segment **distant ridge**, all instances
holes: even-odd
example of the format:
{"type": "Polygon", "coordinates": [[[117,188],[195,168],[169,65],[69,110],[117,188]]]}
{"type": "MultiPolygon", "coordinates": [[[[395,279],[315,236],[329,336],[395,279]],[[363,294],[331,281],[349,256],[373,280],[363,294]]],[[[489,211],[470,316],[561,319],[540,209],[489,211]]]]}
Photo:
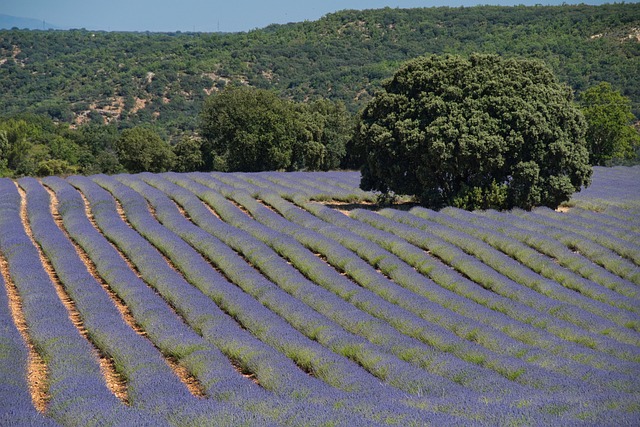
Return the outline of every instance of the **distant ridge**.
{"type": "Polygon", "coordinates": [[[244,33],[230,34],[186,32],[155,33],[76,30],[72,31],[0,30],[0,116],[28,113],[41,114],[78,126],[88,122],[111,123],[123,128],[151,122],[174,140],[197,129],[199,112],[206,98],[227,85],[246,85],[273,90],[281,97],[301,102],[326,98],[343,102],[352,114],[359,112],[387,79],[406,61],[422,55],[445,54],[497,53],[507,57],[535,58],[546,62],[560,81],[569,85],[577,95],[597,82],[606,81],[631,100],[634,114],[640,118],[640,3],[617,3],[598,6],[482,6],[463,8],[434,8],[347,10],[326,15],[319,20],[270,26],[244,33]]]}
{"type": "Polygon", "coordinates": [[[30,18],[18,17],[2,14],[0,14],[0,29],[10,29],[14,28],[25,29],[37,30],[50,29],[63,29],[60,27],[52,24],[42,20],[30,18]]]}

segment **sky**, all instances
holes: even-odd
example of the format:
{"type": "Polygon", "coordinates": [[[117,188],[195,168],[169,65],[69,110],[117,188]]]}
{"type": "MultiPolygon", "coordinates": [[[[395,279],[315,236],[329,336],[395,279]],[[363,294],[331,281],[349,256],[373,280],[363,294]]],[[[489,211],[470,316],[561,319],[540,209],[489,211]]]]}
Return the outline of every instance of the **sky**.
{"type": "Polygon", "coordinates": [[[283,0],[269,1],[247,0],[34,0],[0,0],[0,14],[37,19],[64,29],[73,28],[84,28],[88,30],[172,32],[172,31],[227,32],[248,31],[275,23],[282,24],[290,22],[313,21],[328,13],[346,9],[365,9],[389,7],[396,8],[447,6],[455,7],[482,4],[502,5],[509,6],[521,4],[526,5],[542,4],[549,5],[586,3],[587,4],[602,4],[608,2],[599,0],[458,0],[449,1],[443,0],[321,0],[283,0]]]}

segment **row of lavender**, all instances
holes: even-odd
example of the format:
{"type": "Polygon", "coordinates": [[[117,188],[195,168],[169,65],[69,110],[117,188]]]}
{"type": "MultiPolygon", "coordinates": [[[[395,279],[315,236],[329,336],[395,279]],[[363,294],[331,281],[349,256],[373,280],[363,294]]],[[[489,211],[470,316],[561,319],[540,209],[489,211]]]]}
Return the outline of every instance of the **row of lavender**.
{"type": "MultiPolygon", "coordinates": [[[[271,174],[234,176],[220,175],[209,181],[209,185],[248,208],[252,216],[260,222],[264,217],[242,200],[249,200],[215,183],[216,179],[244,189],[287,219],[341,243],[400,284],[404,273],[398,274],[405,265],[399,265],[391,255],[401,258],[441,287],[418,287],[415,280],[404,281],[403,286],[445,307],[453,306],[455,311],[498,329],[525,344],[550,350],[553,355],[562,353],[565,360],[580,363],[562,366],[510,343],[502,343],[498,347],[532,363],[591,382],[598,376],[602,384],[618,390],[625,381],[615,380],[609,375],[618,370],[631,386],[638,372],[638,298],[639,247],[638,216],[634,214],[640,200],[637,184],[640,180],[640,168],[620,168],[612,171],[620,180],[617,184],[625,198],[622,211],[619,204],[600,204],[598,215],[579,208],[563,215],[542,208],[532,213],[516,212],[505,214],[490,212],[473,214],[451,209],[441,213],[414,207],[410,214],[389,209],[378,213],[362,210],[351,211],[351,218],[306,200],[315,197],[314,192],[283,175],[271,174]],[[271,193],[274,184],[299,191],[277,189],[290,203],[271,193]],[[473,312],[479,309],[470,300],[492,310],[479,316],[473,312]],[[581,364],[602,370],[586,372],[581,364]],[[443,296],[443,288],[453,290],[453,294],[443,296]],[[500,320],[498,314],[506,314],[512,319],[500,320]],[[541,334],[539,328],[548,331],[552,336],[541,334]],[[526,330],[528,325],[536,326],[533,330],[526,330]],[[378,244],[378,250],[372,247],[371,242],[378,244]],[[603,217],[601,223],[594,215],[603,217]]],[[[318,236],[307,237],[289,223],[278,229],[295,236],[304,245],[330,259],[333,250],[326,247],[324,253],[318,236]]],[[[589,395],[589,389],[570,384],[568,388],[578,395],[589,395]]],[[[316,183],[317,191],[330,193],[334,190],[316,183]]],[[[344,269],[356,282],[352,264],[344,269]]],[[[335,262],[345,264],[347,257],[341,253],[335,262]]],[[[628,410],[638,412],[637,405],[630,400],[628,410]]],[[[477,342],[479,333],[474,329],[471,339],[477,342]]],[[[617,406],[619,402],[614,398],[609,407],[617,406]]],[[[370,282],[366,279],[359,284],[366,287],[370,282]]],[[[535,376],[540,386],[541,377],[536,371],[535,376]]],[[[389,289],[382,291],[385,298],[389,295],[389,289]]],[[[438,316],[435,324],[445,318],[438,316]]],[[[344,199],[352,197],[344,192],[344,199]]]]}
{"type": "MultiPolygon", "coordinates": [[[[374,197],[357,189],[357,173],[175,174],[32,180],[19,180],[27,213],[20,220],[21,197],[14,182],[1,181],[0,249],[21,300],[29,335],[48,365],[49,397],[44,419],[28,402],[29,391],[25,376],[27,354],[4,303],[1,356],[22,368],[0,372],[0,419],[80,425],[127,422],[182,425],[247,425],[502,424],[637,424],[640,419],[640,375],[640,251],[639,194],[627,190],[640,178],[639,168],[612,169],[621,198],[583,197],[568,214],[542,210],[512,213],[414,210],[352,210],[349,217],[317,201],[337,201],[367,205],[374,197]],[[111,360],[126,384],[126,399],[113,397],[96,368],[96,352],[111,360]],[[79,313],[88,338],[70,324],[50,281],[58,279],[79,313]],[[169,368],[166,360],[176,361],[200,386],[202,393],[194,396],[169,368]],[[137,332],[123,319],[103,288],[108,287],[132,314],[137,332]],[[36,248],[40,248],[55,272],[55,278],[47,277],[36,248]],[[65,325],[43,336],[37,322],[65,325]],[[87,256],[97,272],[91,275],[80,254],[87,256]],[[19,395],[19,405],[9,405],[8,393],[19,395]],[[40,303],[57,307],[41,314],[40,303]],[[87,382],[84,388],[63,385],[87,382]],[[65,225],[55,225],[58,212],[65,225]]],[[[606,180],[606,170],[597,170],[597,182],[606,180]]]]}

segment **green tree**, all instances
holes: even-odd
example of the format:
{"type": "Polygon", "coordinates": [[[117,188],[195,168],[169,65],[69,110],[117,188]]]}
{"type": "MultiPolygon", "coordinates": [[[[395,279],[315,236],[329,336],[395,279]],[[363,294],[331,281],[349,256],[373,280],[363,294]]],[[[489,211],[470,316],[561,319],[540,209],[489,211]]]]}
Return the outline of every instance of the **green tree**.
{"type": "Polygon", "coordinates": [[[631,101],[616,90],[607,82],[602,82],[595,86],[591,87],[581,94],[580,99],[582,110],[588,125],[586,136],[587,146],[589,150],[590,160],[593,165],[606,165],[616,158],[621,159],[627,159],[635,157],[637,148],[640,144],[640,135],[632,124],[635,120],[631,107],[631,101]]]}
{"type": "Polygon", "coordinates": [[[82,167],[82,173],[87,174],[92,174],[103,173],[112,174],[124,172],[124,169],[118,159],[115,149],[116,142],[120,135],[115,125],[111,124],[107,125],[91,122],[78,128],[72,135],[73,139],[81,148],[80,164],[82,167]]]}
{"type": "Polygon", "coordinates": [[[205,164],[208,169],[218,169],[232,171],[254,171],[286,169],[290,166],[293,147],[297,139],[298,129],[295,110],[289,102],[282,99],[270,91],[245,87],[229,87],[224,90],[207,98],[200,115],[200,127],[203,140],[203,149],[205,164]]]}
{"type": "Polygon", "coordinates": [[[115,145],[116,151],[119,161],[126,170],[131,173],[137,173],[146,171],[151,172],[165,172],[172,168],[174,160],[174,155],[169,144],[165,141],[153,130],[143,127],[136,127],[123,130],[115,145]]]}
{"type": "Polygon", "coordinates": [[[293,149],[291,170],[329,170],[339,168],[346,153],[346,144],[353,132],[353,118],[341,101],[335,102],[325,99],[319,99],[309,103],[300,103],[296,104],[298,115],[297,121],[300,126],[299,135],[293,149]]]}
{"type": "Polygon", "coordinates": [[[202,151],[202,141],[192,137],[185,136],[172,148],[175,155],[175,161],[173,169],[177,172],[189,172],[202,170],[204,163],[202,151]]]}
{"type": "Polygon", "coordinates": [[[496,55],[473,55],[467,58],[453,55],[423,57],[409,62],[400,68],[362,112],[355,137],[356,148],[365,156],[361,185],[363,189],[414,195],[424,204],[430,207],[457,206],[465,209],[522,207],[527,209],[539,205],[556,207],[574,192],[590,183],[591,172],[584,138],[585,120],[574,104],[571,90],[557,81],[550,70],[540,62],[530,60],[504,59],[496,55]]]}
{"type": "Polygon", "coordinates": [[[302,137],[304,132],[299,121],[299,114],[292,102],[280,98],[268,90],[245,87],[230,87],[206,99],[200,117],[200,127],[203,140],[203,151],[206,168],[234,171],[255,171],[289,169],[292,164],[294,149],[302,137]]]}
{"type": "Polygon", "coordinates": [[[47,147],[37,142],[44,139],[41,127],[24,118],[11,118],[6,120],[0,121],[0,132],[2,132],[2,155],[6,169],[5,173],[12,175],[30,175],[35,174],[36,166],[38,162],[47,158],[48,152],[47,147]]]}
{"type": "Polygon", "coordinates": [[[8,137],[7,131],[0,129],[0,177],[6,177],[11,175],[11,171],[8,167],[8,159],[9,151],[11,147],[8,137]]]}
{"type": "Polygon", "coordinates": [[[110,150],[103,150],[96,155],[93,162],[85,167],[84,174],[90,174],[103,173],[110,174],[123,173],[125,171],[115,151],[108,149],[110,150]]]}
{"type": "Polygon", "coordinates": [[[62,175],[70,175],[78,173],[78,167],[70,165],[66,160],[57,159],[53,159],[43,160],[39,162],[36,169],[35,174],[39,176],[62,175]]]}
{"type": "Polygon", "coordinates": [[[308,104],[308,111],[313,115],[314,121],[319,126],[319,132],[316,140],[323,145],[326,151],[322,163],[318,169],[327,170],[331,170],[339,168],[343,159],[346,154],[346,146],[353,133],[354,122],[353,117],[347,110],[344,102],[335,102],[325,99],[321,99],[308,104]]]}

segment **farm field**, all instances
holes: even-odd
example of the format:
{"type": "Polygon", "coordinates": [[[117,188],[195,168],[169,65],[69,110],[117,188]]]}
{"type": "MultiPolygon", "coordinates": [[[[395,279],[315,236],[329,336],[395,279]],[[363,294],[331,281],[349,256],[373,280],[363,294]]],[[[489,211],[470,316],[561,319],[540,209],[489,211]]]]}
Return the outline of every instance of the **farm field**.
{"type": "Polygon", "coordinates": [[[560,212],[548,209],[470,212],[449,208],[436,212],[421,207],[371,210],[375,195],[358,190],[359,172],[340,172],[151,174],[0,180],[0,425],[69,426],[136,425],[216,426],[535,425],[640,426],[640,167],[595,168],[592,186],[576,195],[560,212]]]}

